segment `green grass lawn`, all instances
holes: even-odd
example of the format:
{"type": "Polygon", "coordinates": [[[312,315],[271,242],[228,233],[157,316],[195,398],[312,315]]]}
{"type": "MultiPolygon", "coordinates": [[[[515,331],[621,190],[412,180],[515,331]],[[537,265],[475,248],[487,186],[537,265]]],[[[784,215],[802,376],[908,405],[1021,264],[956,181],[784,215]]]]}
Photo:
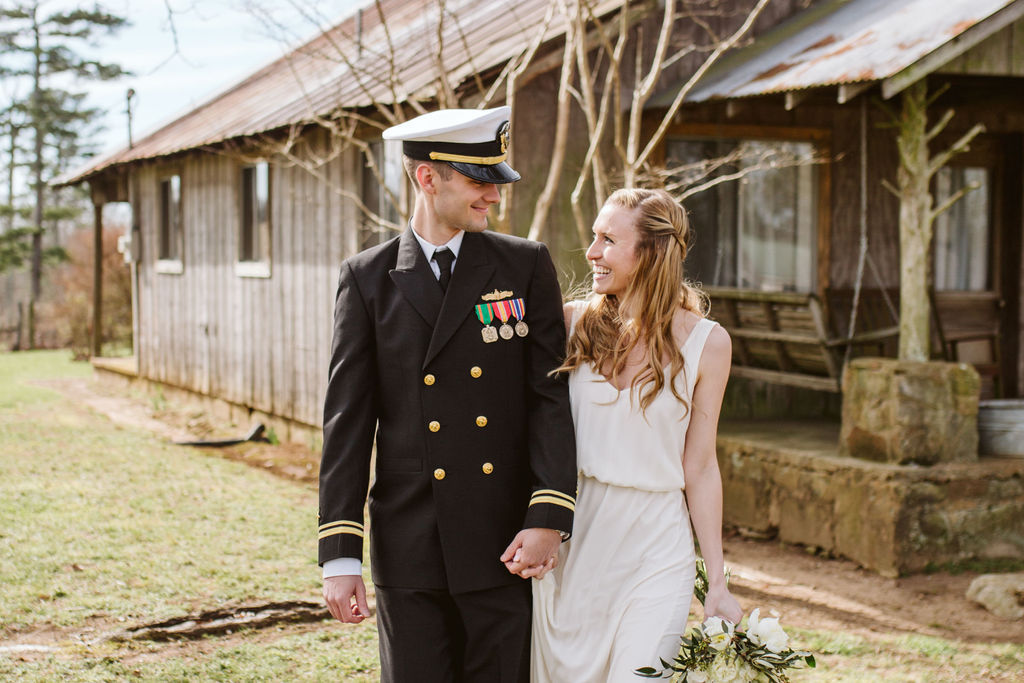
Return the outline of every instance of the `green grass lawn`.
{"type": "MultiPolygon", "coordinates": [[[[89,377],[91,369],[60,352],[0,354],[0,577],[0,640],[13,639],[42,628],[74,634],[77,629],[128,627],[229,605],[288,600],[319,601],[320,581],[315,559],[316,491],[247,466],[163,442],[145,432],[120,428],[35,382],[64,377],[89,377]]],[[[195,654],[177,644],[174,657],[138,657],[139,644],[65,648],[53,656],[27,661],[0,653],[0,680],[13,674],[38,679],[108,680],[135,671],[150,679],[277,680],[291,676],[341,678],[376,669],[376,642],[371,628],[347,629],[326,622],[316,633],[292,634],[273,641],[236,642],[224,649],[195,647],[195,654]],[[140,660],[125,669],[125,660],[140,660]]]]}
{"type": "MultiPolygon", "coordinates": [[[[168,444],[145,432],[120,428],[36,382],[91,374],[90,368],[57,351],[0,355],[0,680],[149,681],[374,681],[378,679],[376,635],[372,622],[349,628],[330,622],[256,630],[181,642],[91,642],[97,634],[231,605],[286,600],[319,601],[320,582],[315,560],[316,494],[311,488],[211,454],[168,444]],[[37,642],[57,647],[51,652],[4,651],[4,645],[37,642]]],[[[815,651],[819,668],[793,674],[792,681],[837,682],[883,681],[887,683],[1024,681],[1024,646],[998,643],[980,644],[899,634],[870,634],[790,628],[795,646],[815,651]]]]}

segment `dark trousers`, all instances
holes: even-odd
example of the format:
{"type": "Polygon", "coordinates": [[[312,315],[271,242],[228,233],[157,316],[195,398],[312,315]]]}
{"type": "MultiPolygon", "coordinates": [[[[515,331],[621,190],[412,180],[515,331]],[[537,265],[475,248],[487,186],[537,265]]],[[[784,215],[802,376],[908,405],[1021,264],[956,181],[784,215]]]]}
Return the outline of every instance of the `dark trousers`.
{"type": "Polygon", "coordinates": [[[455,595],[439,590],[376,587],[377,615],[381,663],[381,682],[389,683],[529,683],[532,601],[530,581],[524,580],[514,585],[455,595]]]}

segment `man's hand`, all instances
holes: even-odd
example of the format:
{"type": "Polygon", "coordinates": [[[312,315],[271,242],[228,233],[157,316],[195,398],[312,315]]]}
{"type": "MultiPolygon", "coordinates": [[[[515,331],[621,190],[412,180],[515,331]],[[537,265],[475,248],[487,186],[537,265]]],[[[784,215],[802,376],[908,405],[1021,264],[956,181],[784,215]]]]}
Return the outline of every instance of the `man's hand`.
{"type": "Polygon", "coordinates": [[[519,575],[523,578],[530,578],[534,576],[541,578],[557,563],[557,552],[561,542],[561,536],[557,530],[542,528],[531,528],[522,530],[517,534],[500,558],[510,573],[519,575]]]}
{"type": "Polygon", "coordinates": [[[324,579],[323,593],[325,601],[332,615],[341,622],[357,624],[370,615],[366,599],[366,589],[361,576],[335,576],[324,579]]]}

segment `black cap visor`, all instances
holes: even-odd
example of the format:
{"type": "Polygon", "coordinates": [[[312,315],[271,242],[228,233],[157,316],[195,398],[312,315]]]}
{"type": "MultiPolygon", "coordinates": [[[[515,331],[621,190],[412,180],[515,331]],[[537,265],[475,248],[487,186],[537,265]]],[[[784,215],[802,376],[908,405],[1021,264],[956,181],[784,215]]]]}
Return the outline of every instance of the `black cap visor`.
{"type": "Polygon", "coordinates": [[[504,162],[492,165],[484,165],[459,162],[445,162],[459,173],[476,181],[487,183],[502,184],[515,182],[521,179],[521,175],[504,162]]]}

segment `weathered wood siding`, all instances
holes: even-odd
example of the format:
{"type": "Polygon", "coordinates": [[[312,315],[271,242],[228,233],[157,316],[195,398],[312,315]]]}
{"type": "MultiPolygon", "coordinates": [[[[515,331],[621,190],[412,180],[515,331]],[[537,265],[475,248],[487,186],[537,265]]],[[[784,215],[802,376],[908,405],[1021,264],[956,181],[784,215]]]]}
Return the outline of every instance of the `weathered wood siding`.
{"type": "Polygon", "coordinates": [[[939,69],[939,73],[997,76],[1024,76],[1024,20],[1018,20],[997,32],[939,69]]]}
{"type": "Polygon", "coordinates": [[[295,165],[271,163],[271,277],[241,277],[234,272],[238,256],[240,162],[230,156],[199,152],[186,155],[178,163],[147,167],[138,172],[138,200],[143,246],[140,267],[140,312],[139,371],[143,376],[312,425],[320,424],[330,346],[334,299],[339,263],[355,249],[356,209],[332,188],[357,178],[354,154],[346,153],[320,168],[323,180],[295,165]],[[157,273],[158,215],[158,183],[161,172],[176,169],[181,173],[184,246],[182,274],[157,273]]]}

